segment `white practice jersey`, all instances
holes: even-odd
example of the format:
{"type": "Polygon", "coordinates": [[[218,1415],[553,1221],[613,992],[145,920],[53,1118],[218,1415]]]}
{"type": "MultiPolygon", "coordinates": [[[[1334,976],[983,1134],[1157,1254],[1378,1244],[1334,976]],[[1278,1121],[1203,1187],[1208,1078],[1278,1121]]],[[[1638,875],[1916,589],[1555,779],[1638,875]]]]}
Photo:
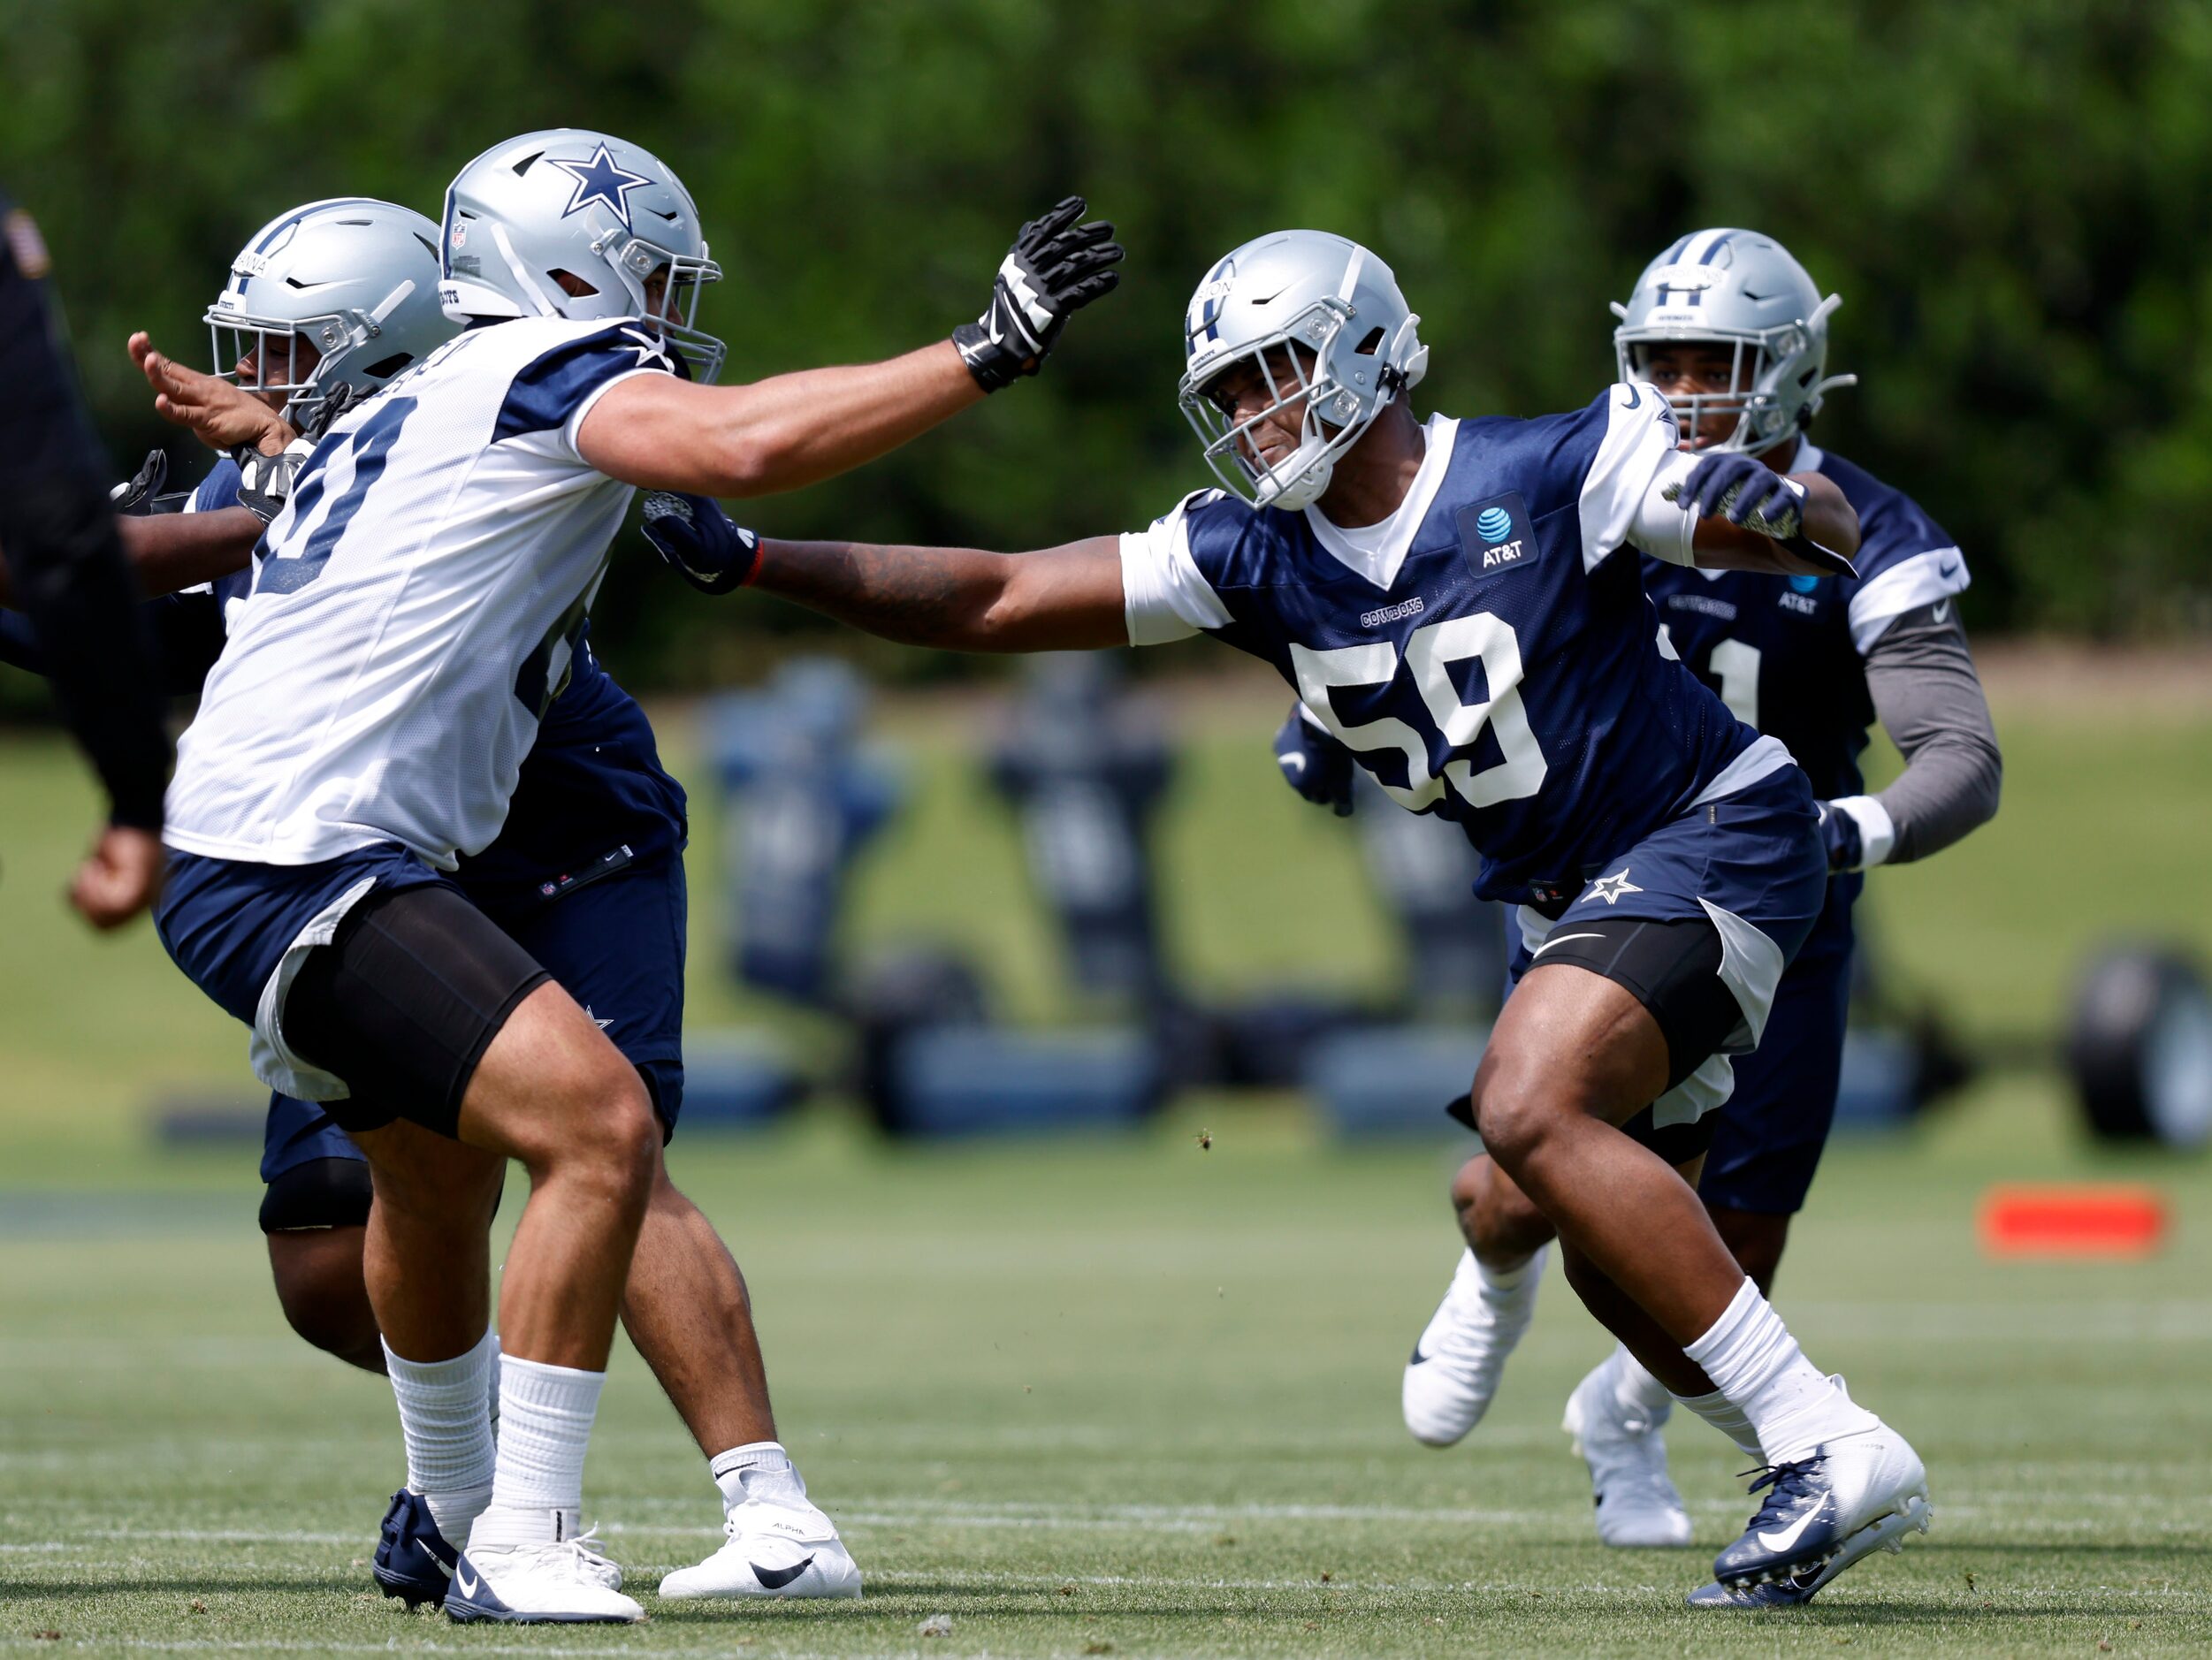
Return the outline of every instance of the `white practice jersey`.
{"type": "Polygon", "coordinates": [[[441,870],[495,839],[541,715],[558,690],[634,488],[593,470],[576,451],[576,430],[600,393],[634,374],[677,372],[659,339],[635,324],[525,318],[467,331],[333,426],[305,465],[258,552],[251,596],[233,613],[227,646],[206,682],[198,716],[182,740],[167,802],[166,841],[188,853],[278,865],[317,863],[376,842],[396,841],[441,870]]]}

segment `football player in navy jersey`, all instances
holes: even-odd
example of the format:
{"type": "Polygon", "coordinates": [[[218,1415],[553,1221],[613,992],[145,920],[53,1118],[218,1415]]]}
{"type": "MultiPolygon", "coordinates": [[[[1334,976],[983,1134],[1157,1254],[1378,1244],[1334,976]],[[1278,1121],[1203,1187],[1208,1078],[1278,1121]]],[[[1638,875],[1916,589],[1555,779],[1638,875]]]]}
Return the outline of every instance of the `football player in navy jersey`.
{"type": "MultiPolygon", "coordinates": [[[[1913,501],[1813,443],[1806,434],[1825,392],[1851,377],[1824,377],[1828,317],[1835,308],[1781,245],[1749,230],[1711,229],[1680,239],[1642,273],[1614,336],[1621,377],[1655,385],[1678,412],[1690,453],[1753,456],[1777,472],[1815,473],[1835,482],[1859,516],[1857,575],[1827,581],[1645,562],[1644,583],[1658,606],[1663,640],[1746,724],[1786,742],[1819,796],[1831,879],[1814,930],[1781,978],[1759,1049],[1736,1063],[1734,1093],[1717,1113],[1699,1192],[1721,1237],[1761,1290],[1770,1291],[1792,1215],[1801,1208],[1833,1119],[1841,1067],[1853,944],[1851,910],[1869,866],[1926,857],[1987,820],[1996,808],[2002,761],[1955,605],[1969,578],[1960,549],[1913,501]],[[1877,714],[1908,761],[1904,773],[1880,795],[1865,795],[1857,761],[1877,714]]],[[[1553,1227],[1491,1159],[1479,1155],[1462,1169],[1452,1190],[1468,1249],[1404,1373],[1403,1410],[1409,1430],[1428,1445],[1453,1445],[1479,1421],[1531,1314],[1553,1227]]],[[[1667,1473],[1660,1430],[1675,1397],[1625,1349],[1617,1349],[1570,1397],[1566,1420],[1591,1470],[1599,1537],[1613,1546],[1687,1545],[1691,1524],[1667,1473]]],[[[1278,742],[1286,777],[1312,799],[1327,798],[1316,781],[1343,765],[1326,735],[1293,722],[1278,742]]],[[[1771,1583],[1746,1594],[1708,1586],[1694,1603],[1803,1602],[1835,1570],[1771,1583]]],[[[1754,1457],[1760,1450],[1743,1420],[1698,1408],[1754,1457]]]]}
{"type": "Polygon", "coordinates": [[[1813,1567],[1926,1519],[1926,1472],[1908,1444],[1810,1363],[1714,1230],[1691,1185],[1735,1055],[1754,1048],[1783,971],[1824,904],[1827,864],[1811,790],[1780,742],[1749,729],[1663,645],[1632,547],[1675,564],[1815,576],[1850,569],[1857,520],[1835,483],[1819,472],[1781,476],[1744,454],[1683,454],[1670,404],[1650,383],[1624,380],[1577,412],[1535,420],[1415,418],[1406,399],[1427,365],[1415,318],[1384,263],[1342,237],[1289,231],[1240,246],[1209,271],[1187,309],[1181,400],[1224,488],[1194,493],[1146,530],[1010,557],[972,550],[754,541],[715,515],[667,515],[660,526],[756,585],[890,638],[962,650],[1028,651],[1152,643],[1207,632],[1270,663],[1297,689],[1302,714],[1347,747],[1396,802],[1459,821],[1484,857],[1478,892],[1518,904],[1527,956],[1461,1111],[1562,1237],[1570,1280],[1602,1321],[1675,1390],[1749,1419],[1775,1473],[1759,1517],[1714,1563],[1719,1581],[1741,1585],[1813,1567]]]}

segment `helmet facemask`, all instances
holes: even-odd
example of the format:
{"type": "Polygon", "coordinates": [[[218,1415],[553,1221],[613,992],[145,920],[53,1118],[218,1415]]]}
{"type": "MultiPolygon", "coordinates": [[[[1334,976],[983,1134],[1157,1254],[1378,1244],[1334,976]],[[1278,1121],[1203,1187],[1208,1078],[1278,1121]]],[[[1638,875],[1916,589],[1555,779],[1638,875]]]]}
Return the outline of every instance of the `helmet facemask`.
{"type": "Polygon", "coordinates": [[[721,269],[703,252],[698,256],[683,255],[636,236],[605,248],[602,256],[632,297],[636,315],[684,359],[696,382],[713,383],[728,354],[725,342],[697,326],[696,317],[704,286],[721,279],[721,269]],[[657,301],[649,287],[655,274],[662,275],[657,301]]]}
{"type": "MultiPolygon", "coordinates": [[[[297,430],[311,428],[328,400],[327,388],[355,359],[370,357],[380,331],[381,317],[352,311],[292,320],[228,309],[219,301],[203,316],[210,331],[214,376],[263,399],[283,394],[279,415],[297,430]],[[251,377],[241,375],[237,366],[250,355],[254,363],[251,377]],[[314,354],[312,367],[302,366],[309,351],[314,354]]],[[[385,380],[413,361],[414,354],[400,350],[390,362],[370,362],[353,377],[371,383],[385,380]]],[[[406,295],[395,293],[393,304],[406,295]]]]}
{"type": "Polygon", "coordinates": [[[1733,355],[1728,391],[1667,394],[1685,434],[1700,433],[1708,417],[1733,415],[1732,429],[1723,439],[1697,445],[1701,453],[1761,453],[1798,435],[1799,426],[1787,418],[1774,390],[1779,364],[1802,353],[1802,339],[1780,341],[1773,351],[1764,337],[1714,335],[1617,339],[1618,373],[1623,380],[1646,380],[1652,350],[1664,345],[1726,349],[1733,355]]]}
{"type": "Polygon", "coordinates": [[[1366,400],[1329,372],[1338,338],[1353,316],[1349,305],[1338,299],[1316,301],[1274,333],[1260,338],[1229,355],[1207,358],[1202,384],[1186,375],[1179,390],[1179,404],[1202,443],[1204,460],[1224,485],[1259,506],[1293,510],[1306,506],[1326,492],[1336,460],[1355,443],[1376,416],[1393,400],[1402,379],[1380,362],[1382,330],[1375,330],[1355,354],[1377,357],[1378,393],[1366,400]],[[1268,387],[1269,403],[1240,421],[1209,395],[1229,373],[1247,367],[1268,387]],[[1256,429],[1293,407],[1299,410],[1300,443],[1291,454],[1270,466],[1260,456],[1256,429]]]}

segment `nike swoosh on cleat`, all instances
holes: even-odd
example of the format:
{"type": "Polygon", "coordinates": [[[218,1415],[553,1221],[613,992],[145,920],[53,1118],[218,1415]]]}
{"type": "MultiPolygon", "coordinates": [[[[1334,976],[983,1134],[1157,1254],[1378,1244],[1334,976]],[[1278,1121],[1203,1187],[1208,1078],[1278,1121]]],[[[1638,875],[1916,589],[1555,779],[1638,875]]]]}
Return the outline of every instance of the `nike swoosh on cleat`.
{"type": "Polygon", "coordinates": [[[454,1572],[454,1578],[456,1585],[465,1597],[473,1597],[478,1590],[481,1581],[471,1580],[464,1569],[456,1564],[454,1572]]]}
{"type": "Polygon", "coordinates": [[[748,1564],[763,1587],[771,1590],[782,1588],[792,1583],[812,1565],[816,1557],[811,1554],[794,1566],[782,1570],[763,1568],[758,1564],[748,1564]]]}
{"type": "Polygon", "coordinates": [[[1787,1551],[1795,1546],[1809,1527],[1821,1515],[1827,1506],[1819,1505],[1810,1509],[1785,1529],[1773,1533],[1762,1531],[1758,1535],[1761,1545],[1776,1554],[1787,1551]]]}
{"type": "Polygon", "coordinates": [[[1432,1357],[1423,1353],[1417,1340],[1412,1352],[1408,1365],[1415,1366],[1425,1363],[1432,1357]]]}

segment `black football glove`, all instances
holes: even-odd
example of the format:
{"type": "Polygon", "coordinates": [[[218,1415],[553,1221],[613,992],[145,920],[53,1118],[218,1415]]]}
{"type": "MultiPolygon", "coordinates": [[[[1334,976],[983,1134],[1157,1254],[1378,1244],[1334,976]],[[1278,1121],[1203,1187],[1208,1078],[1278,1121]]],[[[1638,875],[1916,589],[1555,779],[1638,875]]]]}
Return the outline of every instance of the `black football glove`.
{"type": "Polygon", "coordinates": [[[111,488],[110,498],[113,511],[119,514],[143,515],[154,511],[152,504],[166,480],[168,462],[165,451],[156,449],[149,453],[137,473],[130,480],[111,488]]]}
{"type": "Polygon", "coordinates": [[[1044,216],[1024,225],[996,273],[990,303],[978,323],[956,327],[951,337],[973,376],[987,392],[999,391],[1021,377],[1036,374],[1070,316],[1117,286],[1125,250],[1112,240],[1113,225],[1102,220],[1078,223],[1087,206],[1083,197],[1070,195],[1044,216]]]}
{"type": "Polygon", "coordinates": [[[1798,489],[1755,457],[1732,453],[1709,453],[1698,460],[1687,479],[1679,486],[1669,484],[1661,496],[1703,517],[1718,516],[1756,533],[1784,543],[1798,537],[1802,528],[1802,498],[1798,489]]]}
{"type": "Polygon", "coordinates": [[[316,447],[311,440],[299,437],[275,456],[264,455],[253,445],[242,445],[231,453],[239,467],[241,477],[235,504],[248,509],[266,526],[284,509],[297,475],[316,447]]]}
{"type": "Polygon", "coordinates": [[[759,560],[759,542],[754,531],[738,527],[715,501],[704,497],[653,491],[643,502],[643,533],[667,564],[694,588],[712,595],[725,594],[749,583],[759,560]]]}
{"type": "Polygon", "coordinates": [[[1304,798],[1317,804],[1330,806],[1339,818],[1353,814],[1353,773],[1355,764],[1348,746],[1304,717],[1302,704],[1295,704],[1274,741],[1275,758],[1286,782],[1304,798]]]}

